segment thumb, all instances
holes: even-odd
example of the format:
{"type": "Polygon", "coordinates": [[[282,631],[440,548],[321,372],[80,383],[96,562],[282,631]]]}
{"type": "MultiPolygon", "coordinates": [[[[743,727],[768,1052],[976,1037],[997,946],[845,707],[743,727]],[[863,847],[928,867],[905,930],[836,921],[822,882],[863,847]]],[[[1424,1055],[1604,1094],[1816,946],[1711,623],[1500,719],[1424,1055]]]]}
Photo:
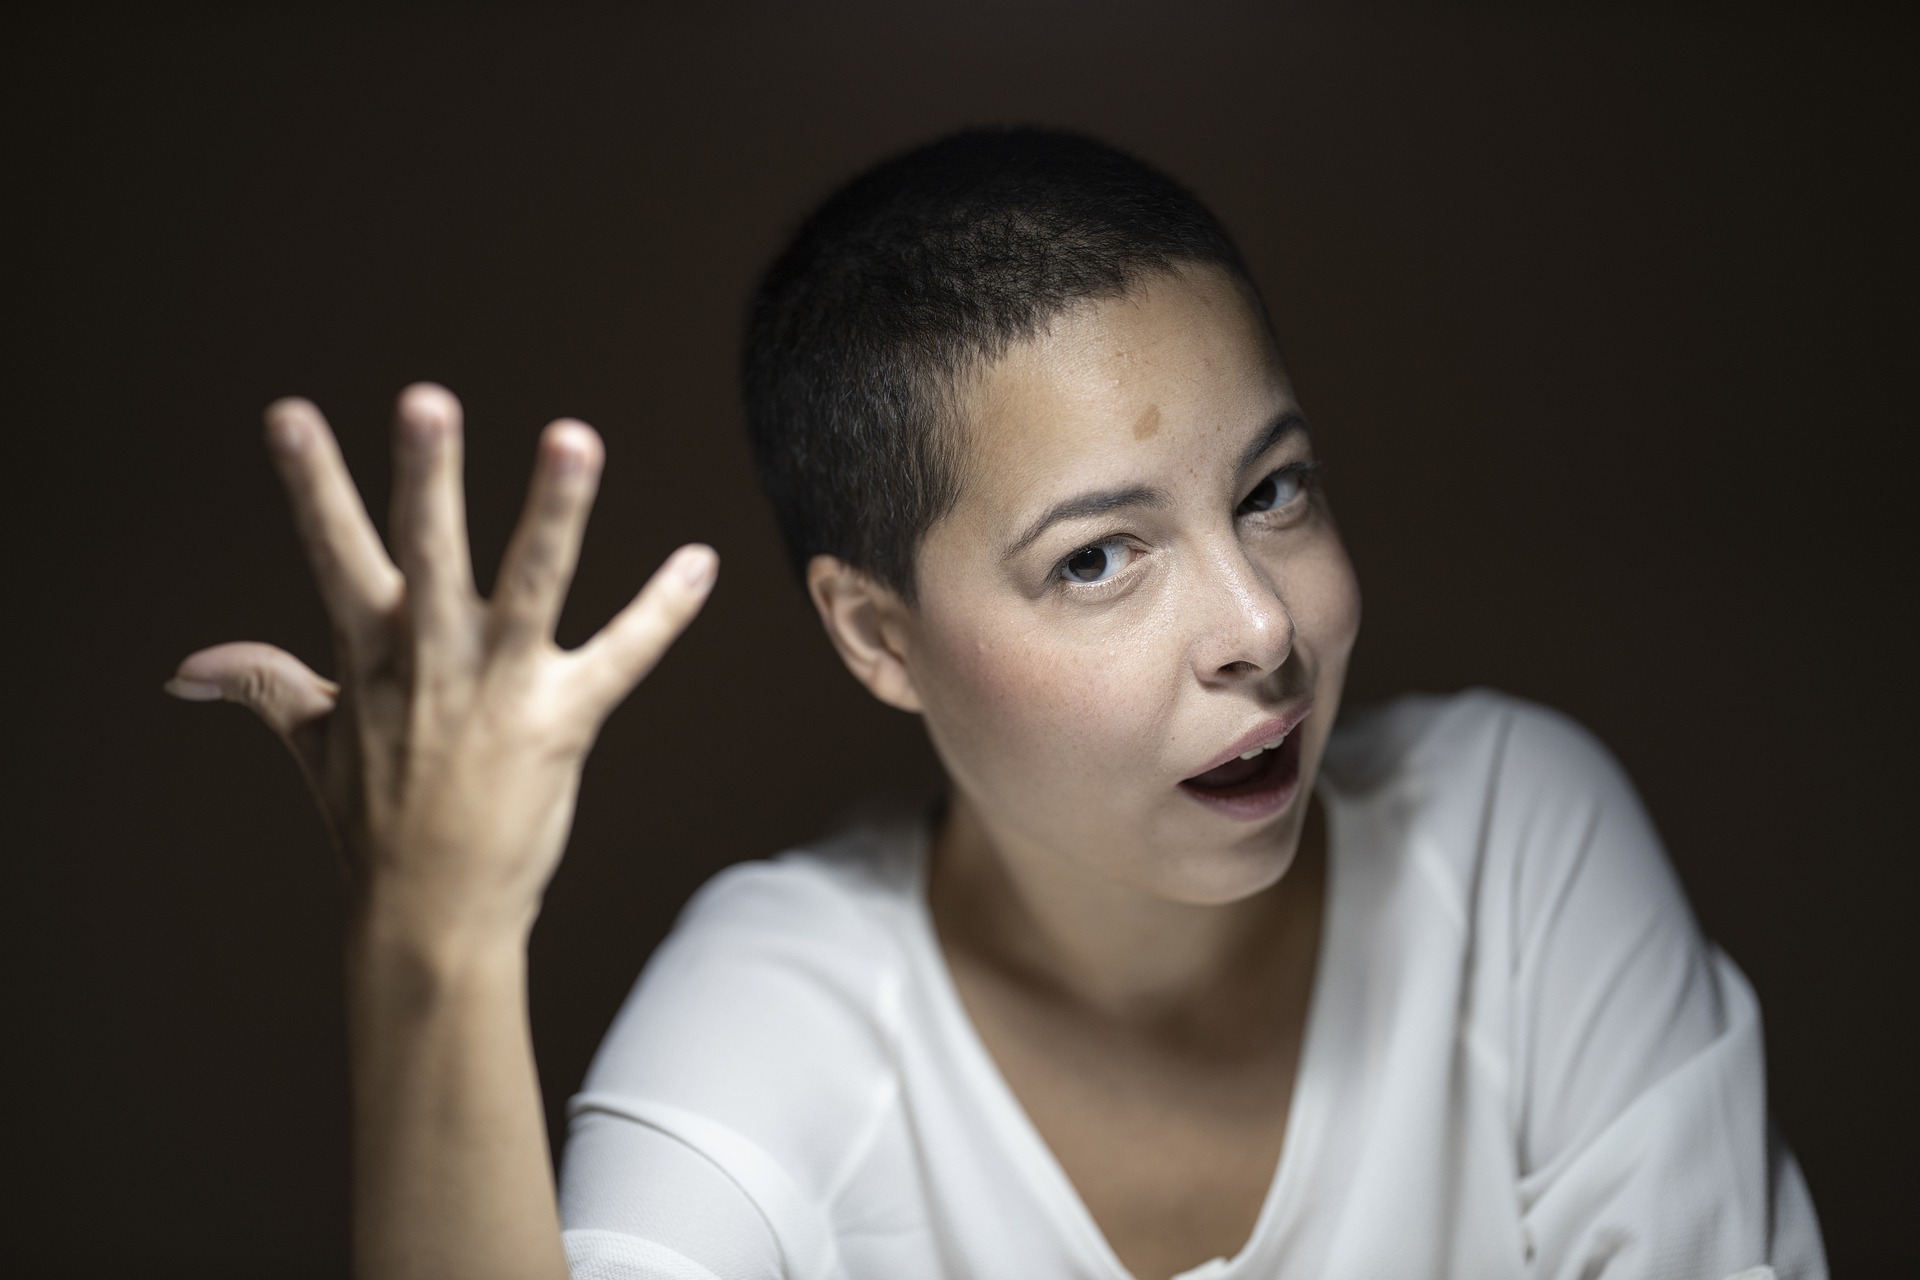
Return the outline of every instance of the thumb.
{"type": "Polygon", "coordinates": [[[335,708],[340,686],[318,675],[290,653],[265,643],[235,642],[200,650],[186,658],[163,688],[171,695],[190,701],[230,701],[249,707],[278,734],[292,743],[302,730],[327,716],[335,708]]]}

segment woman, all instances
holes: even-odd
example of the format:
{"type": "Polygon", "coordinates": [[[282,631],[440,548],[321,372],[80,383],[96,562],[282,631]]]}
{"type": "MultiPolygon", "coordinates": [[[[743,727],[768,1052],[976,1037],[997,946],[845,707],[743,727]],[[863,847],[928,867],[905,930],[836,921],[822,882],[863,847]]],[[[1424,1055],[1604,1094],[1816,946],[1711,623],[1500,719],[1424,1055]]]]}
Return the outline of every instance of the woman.
{"type": "MultiPolygon", "coordinates": [[[[1491,694],[1403,701],[1335,727],[1360,601],[1258,293],[1225,232],[1191,194],[1140,162],[1083,138],[1031,130],[961,134],[881,165],[839,191],[802,228],[756,292],[744,358],[749,421],[762,478],[830,641],[875,697],[922,717],[951,784],[945,801],[716,878],[692,903],[611,1030],[575,1108],[560,1192],[553,1187],[525,1011],[525,940],[565,840],[582,762],[600,723],[699,610],[718,567],[707,547],[682,547],[599,636],[571,653],[551,641],[602,457],[589,427],[558,421],[543,434],[531,495],[490,602],[474,591],[461,510],[459,406],[434,386],[402,393],[389,561],[315,408],[289,400],[268,410],[268,436],[337,632],[339,687],[266,646],[224,646],[187,659],[174,691],[252,704],[299,753],[354,872],[349,968],[354,1092],[356,1265],[364,1276],[799,1277],[1651,1275],[1823,1274],[1817,1226],[1792,1157],[1767,1137],[1757,1007],[1737,971],[1701,939],[1632,791],[1596,744],[1551,713],[1491,694]]],[[[750,710],[715,704],[754,743],[750,710]]]]}

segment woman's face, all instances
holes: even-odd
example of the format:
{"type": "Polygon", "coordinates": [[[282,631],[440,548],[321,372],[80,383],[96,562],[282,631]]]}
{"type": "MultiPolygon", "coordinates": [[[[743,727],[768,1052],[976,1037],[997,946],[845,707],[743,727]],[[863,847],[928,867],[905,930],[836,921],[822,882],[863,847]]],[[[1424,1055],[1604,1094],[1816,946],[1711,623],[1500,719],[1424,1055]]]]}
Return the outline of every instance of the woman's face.
{"type": "Polygon", "coordinates": [[[918,603],[901,622],[906,673],[958,796],[1005,857],[1051,854],[1163,899],[1193,903],[1233,902],[1275,882],[1292,859],[1360,620],[1358,584],[1325,502],[1313,488],[1311,444],[1268,336],[1239,287],[1220,269],[1192,268],[1156,275],[1124,296],[1082,305],[981,372],[962,391],[967,453],[960,501],[925,537],[917,564],[918,603]]]}

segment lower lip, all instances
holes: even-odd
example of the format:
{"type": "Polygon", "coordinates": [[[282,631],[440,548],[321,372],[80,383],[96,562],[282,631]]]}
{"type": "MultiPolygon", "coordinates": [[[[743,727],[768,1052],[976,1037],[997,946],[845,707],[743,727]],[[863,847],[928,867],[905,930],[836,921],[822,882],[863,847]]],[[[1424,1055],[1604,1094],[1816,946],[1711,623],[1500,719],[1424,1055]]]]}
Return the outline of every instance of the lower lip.
{"type": "Polygon", "coordinates": [[[1244,783],[1232,788],[1206,789],[1181,783],[1179,789],[1190,798],[1212,811],[1237,822],[1253,823],[1271,818],[1286,810],[1298,793],[1300,780],[1300,733],[1289,735],[1279,748],[1269,753],[1271,761],[1263,770],[1244,783]]]}

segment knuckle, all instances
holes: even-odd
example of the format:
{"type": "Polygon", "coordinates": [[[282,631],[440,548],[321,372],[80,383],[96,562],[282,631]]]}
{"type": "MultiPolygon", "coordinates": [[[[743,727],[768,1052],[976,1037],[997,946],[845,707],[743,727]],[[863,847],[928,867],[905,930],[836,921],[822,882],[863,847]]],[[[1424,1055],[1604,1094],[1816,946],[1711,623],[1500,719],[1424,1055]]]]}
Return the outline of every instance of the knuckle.
{"type": "Polygon", "coordinates": [[[531,596],[544,592],[555,575],[557,564],[555,549],[537,540],[525,548],[523,554],[517,557],[509,572],[507,585],[516,596],[531,596]]]}
{"type": "Polygon", "coordinates": [[[668,644],[689,626],[698,612],[698,603],[680,596],[666,602],[656,612],[653,629],[658,635],[660,645],[668,644]]]}
{"type": "Polygon", "coordinates": [[[673,633],[658,626],[647,628],[634,637],[626,649],[624,666],[637,677],[651,670],[664,655],[673,638],[673,633]]]}
{"type": "Polygon", "coordinates": [[[534,612],[531,602],[542,594],[545,577],[535,566],[517,562],[504,572],[495,592],[503,619],[510,624],[524,624],[532,620],[534,612]]]}
{"type": "Polygon", "coordinates": [[[553,475],[540,487],[534,507],[535,515],[545,523],[564,524],[575,516],[583,504],[584,493],[575,476],[563,473],[553,475]]]}
{"type": "Polygon", "coordinates": [[[279,682],[276,674],[263,666],[252,666],[241,670],[233,688],[231,697],[263,715],[269,712],[274,705],[279,688],[279,682]]]}

